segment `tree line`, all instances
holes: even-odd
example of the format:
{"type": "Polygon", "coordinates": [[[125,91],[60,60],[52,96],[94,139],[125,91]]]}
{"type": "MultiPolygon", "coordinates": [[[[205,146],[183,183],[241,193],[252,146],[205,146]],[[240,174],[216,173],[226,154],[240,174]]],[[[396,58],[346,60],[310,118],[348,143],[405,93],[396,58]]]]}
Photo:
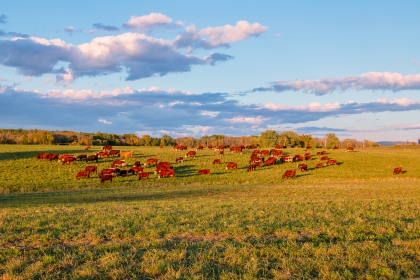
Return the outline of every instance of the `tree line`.
{"type": "Polygon", "coordinates": [[[274,147],[278,145],[289,147],[305,147],[309,146],[322,148],[371,147],[380,146],[376,143],[368,140],[360,141],[348,138],[341,140],[333,133],[328,133],[323,137],[314,137],[310,134],[299,134],[293,131],[286,131],[278,132],[274,130],[265,130],[258,136],[229,136],[221,134],[207,135],[199,138],[193,137],[185,137],[173,138],[169,135],[165,134],[160,137],[152,137],[148,135],[138,136],[135,134],[115,134],[98,132],[94,133],[66,131],[52,131],[32,129],[33,130],[15,129],[0,129],[0,144],[33,144],[50,145],[54,144],[69,145],[99,146],[106,145],[129,146],[170,146],[177,145],[196,146],[201,145],[205,146],[214,145],[218,146],[223,145],[237,146],[242,145],[254,145],[260,147],[274,147]]]}

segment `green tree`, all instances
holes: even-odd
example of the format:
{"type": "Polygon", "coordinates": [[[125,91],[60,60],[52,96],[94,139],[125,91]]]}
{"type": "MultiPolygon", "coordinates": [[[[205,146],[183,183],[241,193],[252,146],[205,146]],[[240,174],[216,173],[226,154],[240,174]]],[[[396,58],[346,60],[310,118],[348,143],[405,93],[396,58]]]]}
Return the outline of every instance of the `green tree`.
{"type": "Polygon", "coordinates": [[[299,140],[299,136],[296,132],[292,131],[284,131],[280,133],[278,143],[284,146],[287,146],[292,145],[290,146],[295,146],[298,144],[299,140]]]}
{"type": "Polygon", "coordinates": [[[279,134],[274,130],[266,130],[261,133],[259,138],[260,140],[260,146],[263,147],[275,147],[278,141],[279,134]]]}
{"type": "Polygon", "coordinates": [[[340,142],[338,137],[333,133],[327,133],[324,139],[326,147],[327,148],[334,148],[336,146],[338,147],[340,142]]]}

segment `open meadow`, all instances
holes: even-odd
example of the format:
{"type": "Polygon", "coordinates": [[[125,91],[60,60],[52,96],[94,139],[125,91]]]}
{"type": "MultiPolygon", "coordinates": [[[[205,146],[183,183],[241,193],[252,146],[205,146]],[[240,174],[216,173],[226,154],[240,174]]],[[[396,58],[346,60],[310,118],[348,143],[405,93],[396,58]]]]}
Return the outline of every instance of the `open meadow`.
{"type": "MultiPolygon", "coordinates": [[[[308,165],[308,172],[297,171],[297,178],[281,179],[286,170],[297,169],[297,163],[281,163],[271,166],[257,167],[256,171],[247,172],[251,151],[246,149],[243,154],[231,153],[226,149],[220,165],[212,165],[213,160],[220,157],[217,152],[211,150],[197,151],[197,158],[185,158],[184,162],[174,163],[176,157],[185,155],[187,151],[175,151],[170,147],[114,147],[123,151],[134,151],[134,158],[125,159],[129,167],[136,161],[143,163],[152,157],[171,162],[176,174],[175,178],[157,178],[152,167],[144,167],[151,174],[148,180],[138,180],[138,176],[117,177],[111,182],[102,183],[95,173],[88,179],[75,179],[76,174],[88,165],[83,161],[64,165],[55,161],[37,160],[35,155],[42,153],[75,154],[94,154],[100,147],[85,152],[81,146],[40,146],[0,145],[0,277],[28,279],[98,278],[121,279],[306,279],[311,278],[334,279],[396,279],[420,276],[420,146],[406,146],[357,149],[353,153],[341,150],[327,150],[327,157],[338,160],[338,165],[315,169],[316,164],[321,162],[316,153],[322,149],[311,150],[312,160],[302,162],[308,165]],[[238,170],[225,170],[227,162],[238,162],[238,170]],[[211,175],[197,175],[199,169],[211,169],[211,175]],[[393,175],[394,167],[403,167],[403,174],[393,175]]],[[[99,159],[98,170],[109,167],[114,159],[99,159]]],[[[284,149],[285,154],[293,155],[306,153],[302,148],[284,149]]]]}

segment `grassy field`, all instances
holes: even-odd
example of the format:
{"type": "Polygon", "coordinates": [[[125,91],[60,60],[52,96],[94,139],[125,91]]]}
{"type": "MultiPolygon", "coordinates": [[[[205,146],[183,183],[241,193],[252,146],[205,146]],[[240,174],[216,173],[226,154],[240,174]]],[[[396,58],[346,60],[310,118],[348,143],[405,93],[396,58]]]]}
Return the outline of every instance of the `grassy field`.
{"type": "MultiPolygon", "coordinates": [[[[305,173],[298,172],[297,178],[282,181],[281,177],[286,169],[296,169],[296,163],[281,164],[246,173],[250,152],[240,155],[227,153],[221,160],[238,162],[239,170],[225,171],[225,165],[213,166],[212,161],[219,156],[213,151],[198,152],[198,157],[175,165],[177,177],[157,179],[155,174],[150,179],[138,181],[136,176],[117,178],[111,183],[100,184],[96,176],[87,180],[74,180],[77,171],[84,169],[85,163],[64,166],[56,162],[38,161],[34,158],[39,152],[83,154],[82,147],[2,145],[0,149],[0,270],[0,277],[28,279],[97,278],[122,279],[134,278],[151,279],[304,279],[312,278],[333,279],[391,279],[420,277],[420,150],[416,147],[401,147],[361,149],[353,153],[346,153],[342,150],[327,152],[330,158],[337,159],[340,165],[314,170],[320,156],[308,163],[310,170],[305,173]],[[198,176],[197,170],[210,167],[211,176],[198,176]],[[402,166],[405,174],[392,176],[393,167],[402,166]]],[[[169,149],[119,147],[123,150],[134,150],[136,158],[128,160],[129,164],[155,156],[161,161],[173,161],[184,152],[169,149]]],[[[286,154],[304,154],[303,149],[287,149],[286,154]]],[[[111,165],[109,160],[99,163],[100,169],[111,165]]]]}

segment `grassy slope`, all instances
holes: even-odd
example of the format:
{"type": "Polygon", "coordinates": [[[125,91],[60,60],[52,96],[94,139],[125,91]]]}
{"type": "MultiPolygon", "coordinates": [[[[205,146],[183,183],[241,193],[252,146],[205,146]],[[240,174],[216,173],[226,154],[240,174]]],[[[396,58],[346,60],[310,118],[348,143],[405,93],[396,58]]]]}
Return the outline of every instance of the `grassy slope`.
{"type": "MultiPolygon", "coordinates": [[[[214,158],[214,152],[203,152],[199,158],[178,165],[176,179],[153,179],[139,182],[133,177],[119,178],[112,184],[100,186],[97,179],[74,181],[74,172],[83,165],[62,166],[54,162],[37,162],[31,149],[46,149],[41,146],[0,146],[3,152],[9,148],[8,154],[0,154],[1,171],[0,183],[4,190],[15,191],[69,189],[61,192],[16,193],[0,196],[0,275],[27,278],[163,278],[358,278],[406,278],[420,275],[420,211],[419,149],[408,150],[392,148],[365,150],[350,154],[338,150],[329,155],[343,163],[339,166],[310,171],[297,179],[280,180],[281,173],[297,164],[287,164],[270,167],[251,173],[240,170],[227,173],[222,166],[207,165],[214,158]],[[193,174],[197,170],[208,166],[212,169],[213,175],[200,177],[193,174]],[[392,168],[401,164],[407,172],[401,176],[392,176],[392,168]],[[22,172],[17,175],[9,170],[21,170],[26,163],[29,171],[42,168],[42,172],[22,172]]],[[[165,152],[169,160],[183,152],[161,151],[157,149],[140,149],[143,155],[158,154],[163,161],[165,152]]],[[[249,155],[225,155],[225,161],[236,160],[244,167],[249,155]]],[[[318,162],[314,159],[310,167],[318,162]]]]}

